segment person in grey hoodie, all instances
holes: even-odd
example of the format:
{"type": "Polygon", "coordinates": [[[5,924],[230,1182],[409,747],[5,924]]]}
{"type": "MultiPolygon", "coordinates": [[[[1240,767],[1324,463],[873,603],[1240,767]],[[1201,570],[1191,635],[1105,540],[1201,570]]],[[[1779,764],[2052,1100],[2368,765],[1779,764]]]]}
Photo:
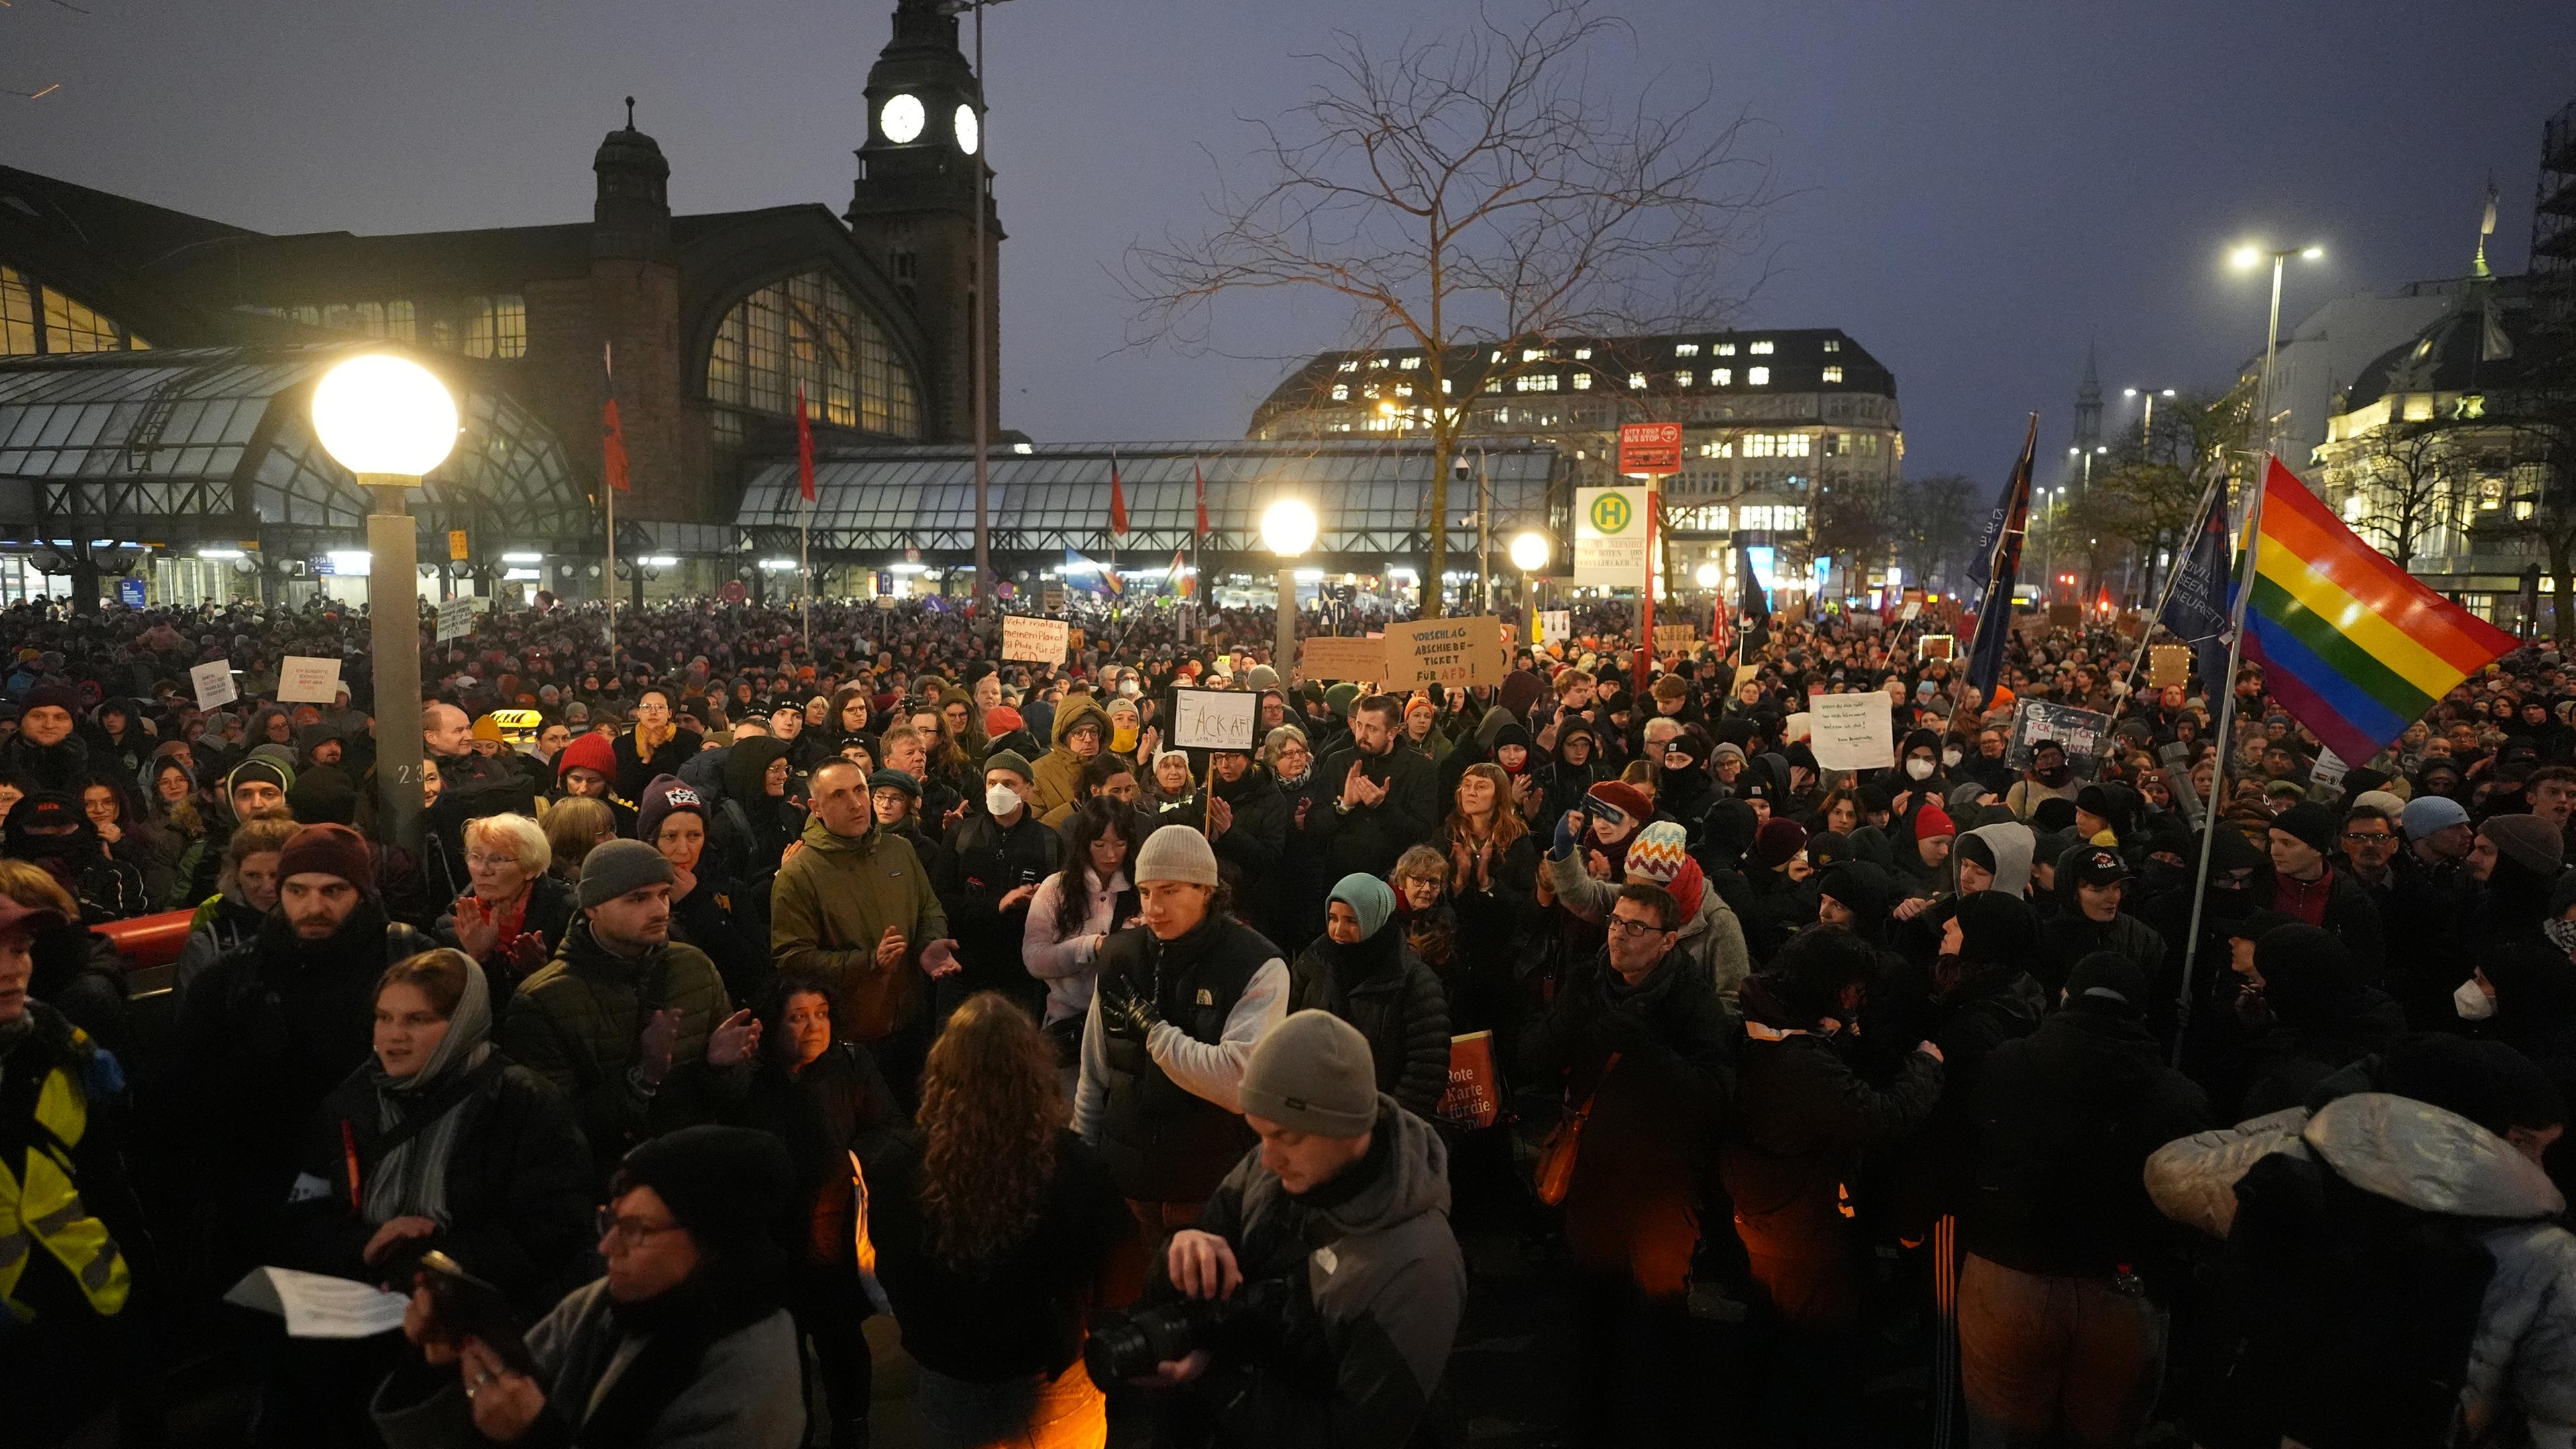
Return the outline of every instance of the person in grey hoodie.
{"type": "Polygon", "coordinates": [[[1312,1328],[1164,1363],[1152,1383],[1181,1391],[1162,1395],[1160,1442],[1258,1446],[1410,1444],[1431,1409],[1462,1312],[1465,1266],[1449,1224],[1446,1151],[1435,1129],[1379,1091],[1368,1042],[1356,1028],[1324,1011],[1307,1010],[1289,1015],[1254,1047],[1239,1087],[1246,1123],[1261,1140],[1219,1185],[1196,1226],[1173,1234],[1153,1269],[1147,1300],[1230,1298],[1245,1285],[1276,1285],[1294,1274],[1303,1284],[1292,1296],[1311,1314],[1312,1328]]]}

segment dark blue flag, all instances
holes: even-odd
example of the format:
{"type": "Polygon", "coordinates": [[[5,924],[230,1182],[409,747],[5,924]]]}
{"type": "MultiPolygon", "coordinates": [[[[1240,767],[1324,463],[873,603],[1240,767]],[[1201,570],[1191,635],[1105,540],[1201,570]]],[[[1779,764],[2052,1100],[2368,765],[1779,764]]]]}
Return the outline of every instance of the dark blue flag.
{"type": "Polygon", "coordinates": [[[2159,621],[2178,640],[2192,647],[2203,690],[2225,689],[2228,633],[2232,627],[2232,574],[2228,525],[2223,488],[2213,488],[2159,621]]]}
{"type": "Polygon", "coordinates": [[[2032,413],[2023,449],[1995,512],[1995,527],[1986,553],[1971,560],[1971,574],[1985,585],[1976,610],[1977,625],[1968,654],[1967,679],[1990,698],[1999,678],[2011,632],[2012,602],[2028,520],[2036,440],[2037,414],[2032,413]]]}

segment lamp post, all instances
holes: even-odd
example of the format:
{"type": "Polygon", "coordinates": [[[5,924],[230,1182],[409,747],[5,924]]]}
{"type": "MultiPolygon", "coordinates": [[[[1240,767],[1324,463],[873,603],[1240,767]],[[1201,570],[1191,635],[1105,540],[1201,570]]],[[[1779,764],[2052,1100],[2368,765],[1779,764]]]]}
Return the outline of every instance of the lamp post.
{"type": "Polygon", "coordinates": [[[974,597],[979,606],[989,607],[992,597],[989,545],[989,486],[986,363],[986,325],[989,285],[985,272],[985,218],[988,204],[990,172],[986,157],[990,134],[983,90],[984,75],[983,10],[1006,0],[944,0],[940,13],[952,16],[971,11],[974,17],[972,70],[975,78],[976,143],[971,156],[975,177],[970,358],[973,370],[974,448],[976,516],[974,597]]]}
{"type": "Polygon", "coordinates": [[[414,521],[407,514],[405,494],[447,458],[459,432],[459,415],[454,399],[434,373],[407,358],[371,353],[341,362],[315,388],[312,407],[313,430],[327,452],[371,492],[375,506],[368,516],[370,629],[379,813],[386,842],[417,853],[423,804],[417,549],[414,521]]]}
{"type": "MultiPolygon", "coordinates": [[[[2260,399],[2262,426],[2262,450],[2267,456],[2276,452],[2274,428],[2274,379],[2284,266],[2286,259],[2294,255],[2309,261],[2321,260],[2324,255],[2323,247],[2315,244],[2285,249],[2267,249],[2251,243],[2238,246],[2231,255],[2231,263],[2241,270],[2250,270],[2268,256],[2271,263],[2271,280],[2269,314],[2260,383],[2260,399]]],[[[2258,489],[2262,481],[2258,478],[2254,483],[2258,489]]]]}
{"type": "Polygon", "coordinates": [[[1296,661],[1296,605],[1294,561],[1311,547],[1319,530],[1314,509],[1300,499],[1282,498],[1272,503],[1262,517],[1260,529],[1265,546],[1280,560],[1277,569],[1278,608],[1272,667],[1279,672],[1283,687],[1288,683],[1296,661]]]}
{"type": "MultiPolygon", "coordinates": [[[[2178,394],[2173,388],[2155,389],[2124,388],[2123,397],[2145,399],[2141,430],[2142,455],[2152,462],[2153,438],[2153,415],[2157,398],[2174,399],[2178,394]]],[[[2087,483],[2089,488],[2089,464],[2087,465],[2087,483]]]]}
{"type": "Polygon", "coordinates": [[[1526,530],[1515,536],[1508,546],[1509,561],[1522,573],[1524,604],[1527,617],[1527,638],[1534,650],[1540,642],[1536,577],[1548,566],[1552,551],[1548,536],[1535,530],[1526,530]]]}
{"type": "Polygon", "coordinates": [[[1694,571],[1694,579],[1698,586],[1710,595],[1711,617],[1709,639],[1713,648],[1718,632],[1719,617],[1721,605],[1716,593],[1724,573],[1714,560],[1710,559],[1702,562],[1694,571]]]}

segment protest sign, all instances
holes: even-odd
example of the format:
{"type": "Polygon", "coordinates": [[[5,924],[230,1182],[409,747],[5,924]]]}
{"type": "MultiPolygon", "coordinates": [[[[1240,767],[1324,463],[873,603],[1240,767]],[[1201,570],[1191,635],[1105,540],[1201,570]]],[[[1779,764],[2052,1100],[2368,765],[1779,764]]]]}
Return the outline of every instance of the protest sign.
{"type": "Polygon", "coordinates": [[[1687,652],[1696,641],[1696,631],[1693,625],[1686,624],[1659,625],[1654,628],[1654,640],[1658,654],[1687,652]]]}
{"type": "Polygon", "coordinates": [[[2025,699],[2017,704],[2006,762],[2017,770],[2029,766],[2035,745],[2052,741],[2062,748],[2074,780],[2092,780],[2108,742],[2110,716],[2101,712],[2025,699]]]}
{"type": "Polygon", "coordinates": [[[328,659],[286,655],[282,663],[277,697],[280,702],[289,703],[299,702],[332,703],[340,687],[341,661],[335,658],[328,659]]]}
{"type": "Polygon", "coordinates": [[[1069,645],[1069,626],[1065,621],[1006,614],[1003,619],[1003,645],[1001,657],[1005,660],[1057,664],[1065,662],[1069,645]]]}
{"type": "Polygon", "coordinates": [[[1805,710],[1786,715],[1783,726],[1783,741],[1790,743],[1808,739],[1812,731],[1812,715],[1805,710]]]}
{"type": "Polygon", "coordinates": [[[1917,657],[1923,661],[1950,660],[1955,657],[1955,640],[1952,634],[1926,634],[1919,639],[1917,645],[1917,657]]]}
{"type": "Polygon", "coordinates": [[[1300,665],[1304,678],[1312,680],[1372,682],[1386,674],[1386,652],[1383,639],[1319,636],[1304,639],[1299,646],[1300,665]]]}
{"type": "Polygon", "coordinates": [[[2082,628],[2082,609],[2080,605],[2068,603],[2053,603],[2048,606],[2047,614],[2048,628],[2053,631],[2076,631],[2082,628]]]}
{"type": "Polygon", "coordinates": [[[1492,1126],[1500,1117],[1501,1084],[1494,1056],[1490,1030],[1453,1036],[1447,1085],[1435,1109],[1435,1116],[1463,1128],[1478,1129],[1492,1126]]]}
{"type": "Polygon", "coordinates": [[[190,675],[198,707],[202,710],[210,710],[240,698],[228,659],[222,659],[192,666],[190,675]]]}
{"type": "Polygon", "coordinates": [[[1259,696],[1251,692],[1196,689],[1174,690],[1174,712],[1170,743],[1173,748],[1247,750],[1256,745],[1259,696]]]}
{"type": "Polygon", "coordinates": [[[1384,684],[1389,688],[1500,685],[1507,667],[1498,619],[1489,615],[1391,624],[1386,631],[1384,684]]]}
{"type": "Polygon", "coordinates": [[[1815,696],[1810,703],[1812,746],[1819,770],[1832,771],[1888,768],[1894,764],[1891,710],[1891,700],[1883,691],[1815,696]]]}
{"type": "Polygon", "coordinates": [[[2342,785],[2350,766],[2329,748],[2320,746],[2319,753],[2310,770],[2309,781],[2311,785],[2331,790],[2342,785]]]}
{"type": "Polygon", "coordinates": [[[2150,651],[2150,684],[2159,689],[2170,686],[2187,686],[2192,659],[2192,649],[2187,645],[2154,645],[2150,651]]]}
{"type": "Polygon", "coordinates": [[[471,634],[473,627],[473,599],[469,596],[441,600],[437,608],[437,640],[443,642],[471,634]]]}
{"type": "Polygon", "coordinates": [[[1567,642],[1570,638],[1570,610],[1545,610],[1539,612],[1540,643],[1551,644],[1567,642]]]}

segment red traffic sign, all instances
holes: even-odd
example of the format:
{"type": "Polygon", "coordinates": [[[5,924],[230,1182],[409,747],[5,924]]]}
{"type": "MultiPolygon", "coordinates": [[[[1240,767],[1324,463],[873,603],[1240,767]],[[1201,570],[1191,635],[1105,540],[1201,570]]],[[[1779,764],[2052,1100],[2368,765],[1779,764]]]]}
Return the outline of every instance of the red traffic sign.
{"type": "Polygon", "coordinates": [[[1682,426],[1677,423],[1622,424],[1619,431],[1618,472],[1624,475],[1652,475],[1676,473],[1682,469],[1682,426]]]}
{"type": "Polygon", "coordinates": [[[741,580],[727,580],[722,587],[721,595],[725,602],[732,604],[741,604],[747,599],[747,589],[741,580]]]}

